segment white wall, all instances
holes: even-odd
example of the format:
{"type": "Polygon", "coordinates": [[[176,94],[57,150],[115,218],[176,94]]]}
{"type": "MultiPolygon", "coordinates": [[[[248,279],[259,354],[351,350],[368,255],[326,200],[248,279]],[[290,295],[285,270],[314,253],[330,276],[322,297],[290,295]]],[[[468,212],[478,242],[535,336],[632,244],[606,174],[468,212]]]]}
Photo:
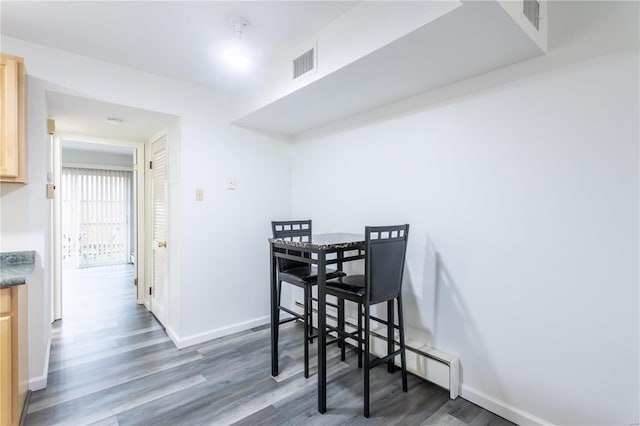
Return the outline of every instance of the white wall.
{"type": "MultiPolygon", "coordinates": [[[[169,249],[169,332],[178,343],[187,344],[229,329],[240,328],[264,322],[269,312],[267,237],[270,233],[269,218],[290,215],[290,168],[289,143],[229,126],[225,94],[205,88],[101,62],[62,51],[3,36],[1,51],[24,57],[29,79],[29,132],[28,139],[30,184],[15,190],[2,188],[2,250],[35,249],[40,260],[49,256],[44,242],[47,221],[44,187],[48,162],[45,158],[47,150],[45,90],[53,90],[113,103],[157,111],[180,116],[181,120],[169,129],[169,249]],[[236,177],[238,184],[236,192],[226,190],[226,177],[236,177]],[[204,189],[205,201],[196,203],[193,196],[196,186],[204,189]],[[21,212],[29,211],[27,223],[21,212]]],[[[50,296],[42,264],[30,281],[31,358],[30,373],[32,378],[45,371],[44,360],[47,345],[40,342],[39,334],[48,335],[48,325],[41,319],[48,318],[50,296]]]]}
{"type": "Polygon", "coordinates": [[[411,336],[462,359],[462,396],[520,423],[591,424],[630,424],[639,420],[639,195],[639,108],[638,3],[554,2],[549,5],[550,51],[544,56],[294,137],[293,154],[293,217],[313,218],[315,231],[361,232],[366,224],[411,223],[404,294],[411,336]]]}
{"type": "Polygon", "coordinates": [[[126,154],[103,152],[99,152],[66,148],[62,147],[62,160],[63,164],[70,163],[78,164],[99,165],[125,167],[132,167],[133,163],[133,154],[126,154]]]}
{"type": "MultiPolygon", "coordinates": [[[[0,184],[0,252],[36,250],[35,267],[28,281],[29,317],[28,333],[29,343],[29,378],[39,386],[45,381],[47,348],[50,340],[51,296],[48,266],[50,262],[50,254],[46,249],[50,243],[47,230],[49,214],[51,203],[45,198],[46,166],[48,162],[48,151],[45,144],[36,145],[27,143],[27,153],[29,160],[27,173],[28,185],[16,184],[0,184]]],[[[28,78],[27,103],[27,117],[38,116],[45,116],[46,104],[41,82],[36,79],[28,78]]],[[[46,120],[27,120],[27,140],[37,140],[48,143],[46,120]]]]}

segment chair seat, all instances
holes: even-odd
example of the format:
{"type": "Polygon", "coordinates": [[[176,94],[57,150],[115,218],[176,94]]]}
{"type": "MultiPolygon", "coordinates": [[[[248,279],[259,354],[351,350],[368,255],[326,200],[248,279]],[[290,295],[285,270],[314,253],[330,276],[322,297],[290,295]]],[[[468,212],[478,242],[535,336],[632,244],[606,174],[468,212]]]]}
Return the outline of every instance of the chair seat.
{"type": "MultiPolygon", "coordinates": [[[[279,273],[279,279],[292,284],[301,285],[315,285],[317,281],[317,267],[313,265],[308,266],[304,266],[286,270],[279,273]]],[[[326,275],[327,280],[335,278],[342,277],[346,275],[344,272],[335,270],[327,270],[326,275]]]]}
{"type": "Polygon", "coordinates": [[[326,281],[327,290],[331,292],[342,292],[350,294],[359,297],[363,297],[365,293],[365,275],[350,275],[348,276],[344,276],[329,280],[326,281]]]}

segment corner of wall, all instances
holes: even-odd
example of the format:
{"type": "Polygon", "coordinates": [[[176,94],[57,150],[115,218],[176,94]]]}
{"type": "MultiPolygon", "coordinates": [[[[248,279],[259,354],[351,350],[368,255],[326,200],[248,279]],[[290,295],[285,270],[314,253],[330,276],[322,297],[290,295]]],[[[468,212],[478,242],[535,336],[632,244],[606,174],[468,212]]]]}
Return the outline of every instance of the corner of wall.
{"type": "Polygon", "coordinates": [[[49,365],[50,355],[51,341],[51,337],[49,337],[46,349],[46,353],[44,361],[43,370],[42,374],[34,377],[30,377],[28,385],[30,391],[35,391],[47,388],[47,382],[49,365]]]}

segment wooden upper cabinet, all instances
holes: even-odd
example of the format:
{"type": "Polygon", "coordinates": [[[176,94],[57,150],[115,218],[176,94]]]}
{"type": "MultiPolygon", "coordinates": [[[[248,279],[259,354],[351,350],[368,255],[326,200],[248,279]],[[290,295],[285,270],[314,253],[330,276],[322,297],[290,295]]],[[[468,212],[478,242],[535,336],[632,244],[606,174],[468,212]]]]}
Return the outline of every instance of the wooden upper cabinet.
{"type": "Polygon", "coordinates": [[[0,182],[26,183],[25,101],[25,89],[26,79],[24,63],[22,58],[4,54],[0,54],[0,87],[1,91],[0,110],[0,182]]]}

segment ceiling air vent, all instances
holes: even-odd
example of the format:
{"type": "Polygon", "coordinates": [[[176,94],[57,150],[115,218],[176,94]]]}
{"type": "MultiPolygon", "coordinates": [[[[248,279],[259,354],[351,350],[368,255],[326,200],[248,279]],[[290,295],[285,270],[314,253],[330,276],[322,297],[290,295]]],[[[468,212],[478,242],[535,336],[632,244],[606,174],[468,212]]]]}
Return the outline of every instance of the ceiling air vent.
{"type": "Polygon", "coordinates": [[[314,47],[304,53],[293,60],[293,80],[313,70],[315,70],[316,66],[316,48],[314,47]]]}
{"type": "Polygon", "coordinates": [[[523,12],[525,16],[529,19],[536,29],[539,29],[539,23],[540,19],[539,15],[540,11],[540,3],[536,0],[523,0],[523,12]]]}

